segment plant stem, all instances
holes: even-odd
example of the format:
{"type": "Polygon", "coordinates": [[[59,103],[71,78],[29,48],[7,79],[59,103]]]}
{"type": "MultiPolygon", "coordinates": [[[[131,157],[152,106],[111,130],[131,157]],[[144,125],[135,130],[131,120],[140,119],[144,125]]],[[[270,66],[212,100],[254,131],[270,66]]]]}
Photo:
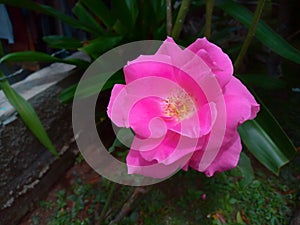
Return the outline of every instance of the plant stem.
{"type": "Polygon", "coordinates": [[[183,26],[184,21],[190,6],[191,2],[191,0],[182,0],[182,2],[177,16],[175,24],[172,31],[172,36],[174,39],[178,39],[179,36],[183,26]]]}
{"type": "Polygon", "coordinates": [[[262,12],[265,2],[265,0],[259,0],[254,15],[253,19],[252,24],[251,24],[244,42],[237,58],[234,64],[235,70],[238,70],[239,67],[249,47],[253,37],[255,34],[257,25],[261,16],[262,12]]]}
{"type": "Polygon", "coordinates": [[[114,191],[116,187],[116,183],[112,182],[114,183],[111,183],[111,184],[108,196],[104,206],[102,210],[97,224],[100,224],[98,225],[102,224],[103,221],[108,208],[111,202],[114,191]]]}
{"type": "Polygon", "coordinates": [[[205,33],[204,34],[205,36],[209,41],[211,33],[212,15],[215,1],[215,0],[206,0],[206,14],[205,29],[205,33]]]}
{"type": "Polygon", "coordinates": [[[166,0],[166,15],[167,25],[166,23],[167,27],[167,35],[170,36],[172,31],[172,5],[171,0],[166,0]]]}

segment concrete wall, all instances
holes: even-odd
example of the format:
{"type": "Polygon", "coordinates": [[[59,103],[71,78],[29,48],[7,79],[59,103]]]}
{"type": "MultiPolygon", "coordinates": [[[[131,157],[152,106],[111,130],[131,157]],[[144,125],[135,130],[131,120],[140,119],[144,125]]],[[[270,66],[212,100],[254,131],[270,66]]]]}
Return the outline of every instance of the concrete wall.
{"type": "MultiPolygon", "coordinates": [[[[79,80],[81,73],[75,70],[73,66],[56,63],[33,74],[23,81],[14,85],[15,90],[17,91],[33,105],[39,116],[56,148],[60,153],[60,158],[53,157],[39,142],[26,127],[0,90],[0,225],[15,224],[38,203],[44,197],[52,186],[73,163],[77,152],[72,130],[71,121],[71,104],[60,104],[58,97],[59,93],[71,84],[79,80]]],[[[77,53],[76,57],[85,57],[77,53]]]]}

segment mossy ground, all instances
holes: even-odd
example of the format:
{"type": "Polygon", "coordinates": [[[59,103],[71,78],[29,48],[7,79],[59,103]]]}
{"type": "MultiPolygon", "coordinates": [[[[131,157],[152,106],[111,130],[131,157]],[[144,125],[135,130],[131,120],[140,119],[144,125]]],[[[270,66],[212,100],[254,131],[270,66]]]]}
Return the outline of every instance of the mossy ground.
{"type": "MultiPolygon", "coordinates": [[[[279,177],[273,175],[259,166],[258,162],[252,161],[255,165],[255,177],[249,184],[245,186],[241,175],[238,169],[218,174],[211,178],[207,178],[202,174],[191,170],[187,172],[181,171],[170,179],[156,185],[146,194],[141,196],[132,206],[130,212],[119,224],[124,225],[135,224],[148,225],[195,225],[226,224],[230,225],[239,224],[263,225],[261,224],[276,225],[289,224],[295,209],[299,206],[300,176],[300,158],[299,154],[290,164],[283,168],[279,177]]],[[[22,224],[51,224],[55,225],[76,224],[97,224],[102,209],[106,201],[110,186],[110,182],[101,178],[84,162],[80,162],[75,165],[49,195],[48,199],[40,203],[40,207],[31,214],[22,224]]],[[[105,225],[115,217],[134,188],[126,186],[116,186],[112,201],[106,214],[105,225]]]]}

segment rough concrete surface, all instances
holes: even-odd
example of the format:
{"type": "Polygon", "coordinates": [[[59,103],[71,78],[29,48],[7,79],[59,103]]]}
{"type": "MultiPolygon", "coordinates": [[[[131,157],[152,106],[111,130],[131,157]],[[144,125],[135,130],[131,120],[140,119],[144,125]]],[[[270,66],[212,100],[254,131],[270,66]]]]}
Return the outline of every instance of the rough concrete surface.
{"type": "Polygon", "coordinates": [[[69,65],[60,64],[56,63],[33,74],[23,81],[12,86],[32,104],[40,118],[56,148],[61,153],[59,158],[53,157],[25,126],[23,122],[11,106],[0,90],[0,225],[17,224],[21,218],[33,208],[47,193],[51,187],[72,164],[76,154],[76,146],[74,141],[71,123],[72,116],[71,113],[72,104],[60,104],[58,97],[59,93],[71,84],[78,81],[82,72],[79,72],[69,65]]]}

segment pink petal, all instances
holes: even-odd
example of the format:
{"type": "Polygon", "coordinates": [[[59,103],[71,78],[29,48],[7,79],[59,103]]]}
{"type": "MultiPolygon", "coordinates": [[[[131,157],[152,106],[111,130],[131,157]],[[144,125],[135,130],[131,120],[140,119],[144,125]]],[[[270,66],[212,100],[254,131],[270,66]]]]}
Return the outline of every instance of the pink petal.
{"type": "Polygon", "coordinates": [[[109,103],[107,109],[107,113],[109,117],[117,126],[122,127],[126,127],[128,128],[129,126],[127,118],[121,113],[116,113],[116,110],[120,111],[118,110],[120,109],[116,109],[115,106],[117,103],[117,106],[123,109],[125,108],[128,102],[126,100],[126,96],[123,94],[126,86],[125,85],[117,84],[113,87],[109,103]],[[120,96],[124,96],[124,100],[122,97],[120,101],[120,96]],[[113,109],[114,107],[114,111],[113,109]]]}
{"type": "MultiPolygon", "coordinates": [[[[161,139],[144,139],[142,140],[137,137],[133,140],[132,146],[127,156],[126,161],[128,170],[128,174],[138,174],[150,177],[159,178],[164,178],[170,176],[182,167],[180,161],[172,164],[166,165],[161,162],[162,161],[170,156],[173,152],[179,139],[179,135],[169,134],[165,138],[161,139]],[[145,147],[148,147],[154,144],[151,142],[157,142],[153,149],[146,151],[145,147]],[[171,139],[173,141],[167,141],[171,139]]],[[[186,164],[187,160],[181,157],[179,160],[184,160],[186,164]]]]}
{"type": "Polygon", "coordinates": [[[108,115],[115,124],[120,127],[129,127],[129,120],[130,112],[135,104],[139,101],[150,96],[154,96],[165,99],[169,94],[173,90],[180,87],[176,83],[164,78],[158,77],[143,77],[145,78],[138,79],[125,86],[123,85],[115,85],[112,91],[112,95],[109,103],[108,110],[108,115]]]}
{"type": "Polygon", "coordinates": [[[130,126],[133,130],[139,137],[146,138],[158,138],[166,134],[167,126],[171,126],[172,124],[177,122],[173,120],[166,121],[162,120],[163,114],[161,105],[163,101],[161,98],[155,97],[148,97],[142,99],[135,104],[132,108],[130,112],[129,118],[129,122],[130,126]]]}
{"type": "MultiPolygon", "coordinates": [[[[247,99],[242,96],[225,95],[223,100],[221,96],[216,103],[217,105],[220,104],[220,101],[225,101],[226,105],[226,131],[223,137],[210,137],[214,140],[222,140],[221,145],[216,149],[208,148],[207,146],[201,150],[194,153],[189,164],[193,168],[201,172],[205,172],[207,176],[212,176],[216,172],[220,172],[234,168],[237,164],[242,147],[239,135],[237,131],[237,127],[242,123],[247,120],[251,119],[252,107],[249,103],[247,99]],[[208,159],[210,154],[216,155],[213,160],[207,160],[204,157],[204,153],[208,159]],[[210,151],[213,152],[215,153],[210,153],[210,151]]],[[[214,135],[213,132],[208,135],[214,135]]]]}
{"type": "Polygon", "coordinates": [[[152,161],[161,162],[170,156],[175,150],[177,146],[180,139],[180,135],[170,131],[166,133],[166,134],[163,138],[157,139],[150,139],[152,138],[144,139],[140,139],[140,138],[136,136],[133,141],[130,152],[132,150],[136,150],[140,151],[140,155],[145,159],[150,162],[152,161]]]}
{"type": "Polygon", "coordinates": [[[158,76],[174,80],[174,67],[169,56],[161,55],[156,55],[158,56],[153,55],[147,56],[143,55],[141,56],[140,56],[136,59],[132,61],[128,62],[128,64],[123,69],[125,77],[126,84],[128,84],[137,79],[150,76],[158,76]]]}
{"type": "Polygon", "coordinates": [[[241,81],[234,77],[233,77],[227,85],[225,86],[224,95],[232,95],[237,96],[244,101],[248,102],[244,104],[248,104],[251,106],[251,110],[249,118],[246,119],[254,119],[256,116],[260,108],[258,104],[253,96],[248,90],[241,82],[241,81]]]}
{"type": "Polygon", "coordinates": [[[163,178],[167,178],[179,171],[190,157],[191,156],[187,155],[181,158],[177,161],[171,164],[167,165],[166,165],[162,163],[155,163],[147,165],[145,161],[143,161],[142,157],[139,156],[139,153],[140,152],[136,151],[131,153],[127,157],[127,164],[128,174],[137,174],[142,175],[147,177],[158,178],[158,179],[163,178]],[[143,164],[142,166],[139,164],[143,164]]]}
{"type": "Polygon", "coordinates": [[[180,61],[181,62],[179,65],[175,64],[174,65],[181,69],[183,71],[196,81],[197,83],[201,81],[201,80],[206,77],[204,76],[213,75],[211,68],[205,63],[205,61],[196,54],[188,49],[184,49],[186,50],[181,54],[180,61]],[[184,59],[185,61],[186,62],[182,63],[184,59]]]}
{"type": "Polygon", "coordinates": [[[156,147],[154,139],[140,139],[136,136],[133,142],[129,153],[126,159],[127,164],[129,173],[140,174],[147,176],[159,178],[165,177],[171,175],[179,169],[186,166],[195,149],[199,148],[204,144],[200,140],[196,139],[185,138],[173,132],[168,132],[164,138],[165,139],[157,139],[156,147]],[[145,149],[145,146],[150,146],[153,145],[154,147],[153,149],[145,149]]]}
{"type": "Polygon", "coordinates": [[[203,87],[202,80],[207,78],[207,76],[213,76],[212,70],[201,57],[194,52],[187,48],[183,50],[176,44],[172,38],[168,37],[166,41],[162,45],[155,55],[153,56],[152,60],[156,60],[159,62],[163,62],[173,66],[174,74],[174,79],[187,91],[192,89],[196,89],[194,84],[196,84],[198,89],[203,87]],[[171,57],[167,59],[166,56],[171,57]]]}
{"type": "MultiPolygon", "coordinates": [[[[217,82],[216,81],[217,85],[212,84],[212,81],[209,81],[209,88],[207,85],[209,78],[212,80],[217,80],[211,75],[205,75],[200,71],[204,71],[200,67],[195,67],[192,69],[186,69],[189,74],[181,70],[181,69],[170,63],[169,59],[164,60],[165,56],[158,60],[155,56],[141,56],[137,61],[133,61],[128,64],[124,69],[125,78],[127,84],[131,84],[131,82],[144,78],[159,77],[166,79],[168,79],[172,82],[176,83],[178,87],[184,89],[188,93],[195,97],[196,102],[201,105],[207,103],[206,97],[206,93],[201,89],[208,89],[210,90],[208,94],[213,93],[213,95],[218,95],[221,90],[217,82]]],[[[159,84],[153,78],[153,81],[149,80],[148,79],[149,83],[140,88],[152,88],[151,84],[155,85],[159,84]]]]}
{"type": "Polygon", "coordinates": [[[197,54],[198,56],[204,60],[207,65],[211,68],[213,73],[216,75],[219,82],[222,87],[229,82],[232,77],[233,71],[233,66],[231,61],[227,54],[224,53],[221,48],[211,43],[204,37],[205,38],[199,39],[198,39],[193,43],[189,46],[186,48],[197,54]]]}
{"type": "Polygon", "coordinates": [[[247,120],[252,119],[252,113],[253,109],[252,105],[248,102],[248,100],[240,96],[230,95],[226,95],[225,94],[224,99],[226,103],[226,112],[227,124],[226,129],[237,129],[237,126],[241,124],[247,120]]]}
{"type": "Polygon", "coordinates": [[[205,174],[209,177],[213,176],[215,172],[221,172],[234,168],[237,164],[239,160],[240,154],[240,153],[242,149],[241,141],[239,135],[236,130],[234,136],[225,135],[224,142],[225,144],[220,149],[217,156],[213,162],[203,171],[199,169],[199,159],[201,159],[203,154],[203,151],[199,151],[195,152],[190,161],[189,166],[190,166],[196,170],[199,170],[199,172],[205,172],[205,174]]]}
{"type": "Polygon", "coordinates": [[[170,57],[171,63],[176,67],[181,69],[186,73],[188,74],[196,80],[211,72],[211,70],[207,65],[196,53],[178,45],[175,42],[171,37],[167,37],[167,38],[160,47],[154,56],[156,58],[160,59],[161,56],[166,56],[170,57]],[[196,72],[190,72],[194,70],[196,72]]]}
{"type": "Polygon", "coordinates": [[[192,153],[203,146],[205,140],[199,139],[193,139],[186,137],[180,135],[172,131],[168,131],[165,136],[157,139],[152,138],[146,139],[140,139],[137,135],[134,139],[130,151],[139,151],[141,157],[143,157],[146,161],[150,162],[154,161],[168,165],[173,163],[182,157],[188,154],[192,153]]]}
{"type": "Polygon", "coordinates": [[[220,150],[218,155],[212,164],[206,169],[205,173],[208,177],[213,176],[215,172],[221,172],[235,168],[238,163],[242,147],[241,141],[238,133],[236,131],[236,135],[230,137],[231,142],[227,142],[227,145],[223,145],[220,150]]]}
{"type": "MultiPolygon", "coordinates": [[[[163,46],[162,46],[156,55],[147,56],[143,55],[134,60],[129,62],[124,68],[125,79],[127,84],[128,84],[137,79],[145,77],[154,76],[166,78],[171,80],[177,83],[186,91],[194,96],[197,96],[198,102],[202,102],[199,104],[205,104],[207,101],[202,89],[207,89],[206,87],[207,77],[217,80],[212,76],[214,76],[210,69],[201,58],[190,50],[186,51],[181,50],[177,45],[169,41],[165,41],[163,46]],[[159,54],[161,53],[172,52],[174,47],[174,57],[167,55],[159,54]]],[[[215,93],[221,92],[215,90],[220,89],[219,84],[216,82],[218,85],[209,88],[214,90],[211,91],[215,93]]]]}
{"type": "Polygon", "coordinates": [[[162,55],[170,56],[172,59],[176,59],[180,58],[179,56],[181,55],[183,51],[180,47],[181,46],[177,45],[173,39],[174,38],[168,37],[167,38],[160,47],[156,53],[155,56],[162,55]]]}

